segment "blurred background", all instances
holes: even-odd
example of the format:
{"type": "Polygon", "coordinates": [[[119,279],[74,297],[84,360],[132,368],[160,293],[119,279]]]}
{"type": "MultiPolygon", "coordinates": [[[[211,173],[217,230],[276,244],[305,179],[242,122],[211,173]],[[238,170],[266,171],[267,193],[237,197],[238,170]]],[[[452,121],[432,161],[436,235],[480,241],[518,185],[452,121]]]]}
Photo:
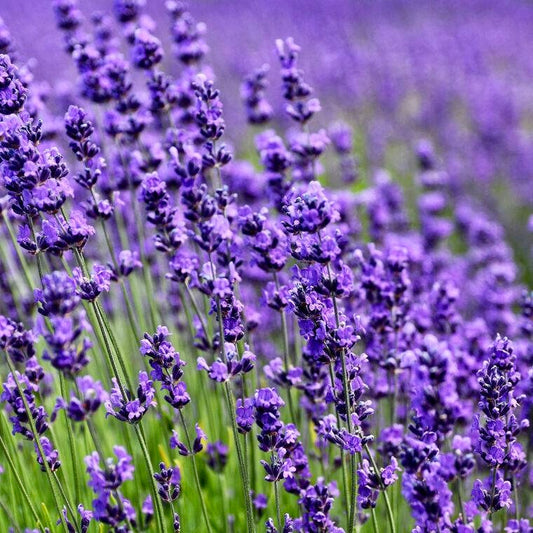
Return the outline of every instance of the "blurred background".
{"type": "MultiPolygon", "coordinates": [[[[472,194],[495,217],[502,221],[526,276],[532,251],[530,212],[533,204],[533,2],[522,0],[445,0],[428,2],[416,0],[269,0],[198,0],[189,4],[193,16],[207,25],[207,41],[211,50],[207,57],[223,95],[228,135],[240,153],[252,151],[254,131],[247,127],[238,89],[244,75],[265,63],[270,64],[268,97],[279,111],[277,126],[285,126],[279,92],[280,85],[274,39],[291,35],[302,48],[301,65],[324,109],[312,125],[316,128],[341,118],[355,128],[356,150],[363,181],[383,166],[408,189],[415,169],[414,146],[422,137],[433,141],[442,167],[450,173],[460,194],[472,194]]],[[[18,60],[32,60],[36,80],[46,82],[57,91],[76,74],[63,49],[62,38],[55,26],[51,0],[1,0],[0,14],[14,39],[18,60]]],[[[145,10],[156,20],[158,36],[170,51],[169,22],[163,0],[147,0],[145,10]]],[[[80,0],[79,5],[88,18],[94,10],[111,11],[112,0],[80,0]]],[[[169,52],[163,67],[172,73],[181,68],[169,52]]]]}

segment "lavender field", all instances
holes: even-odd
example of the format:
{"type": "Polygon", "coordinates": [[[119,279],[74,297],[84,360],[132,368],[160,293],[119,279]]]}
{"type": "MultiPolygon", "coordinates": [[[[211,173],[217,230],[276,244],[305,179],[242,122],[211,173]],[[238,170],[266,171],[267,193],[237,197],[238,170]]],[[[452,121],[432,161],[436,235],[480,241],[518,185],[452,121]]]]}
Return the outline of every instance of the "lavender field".
{"type": "Polygon", "coordinates": [[[1,0],[0,11],[0,532],[413,533],[533,533],[533,4],[525,0],[381,0],[197,0],[1,0]]]}

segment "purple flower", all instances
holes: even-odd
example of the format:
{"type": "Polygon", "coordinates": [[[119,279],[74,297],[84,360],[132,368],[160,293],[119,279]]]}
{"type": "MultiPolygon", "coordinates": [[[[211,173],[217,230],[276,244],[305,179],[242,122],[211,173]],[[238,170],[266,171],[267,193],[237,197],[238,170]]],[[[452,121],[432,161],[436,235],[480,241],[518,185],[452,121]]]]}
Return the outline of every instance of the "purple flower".
{"type": "Polygon", "coordinates": [[[287,218],[283,223],[286,230],[292,234],[309,233],[316,233],[325,227],[336,218],[336,211],[330,200],[326,196],[323,188],[318,182],[312,181],[305,189],[303,193],[294,187],[285,198],[285,203],[283,211],[287,218]]]}
{"type": "Polygon", "coordinates": [[[106,412],[106,416],[112,415],[119,420],[125,422],[132,424],[138,423],[143,417],[151,406],[155,406],[155,392],[153,385],[146,372],[141,371],[139,374],[139,384],[136,391],[137,395],[135,397],[128,389],[124,389],[120,387],[116,378],[112,378],[114,386],[109,394],[109,399],[105,402],[106,412]]]}
{"type": "Polygon", "coordinates": [[[476,436],[475,443],[475,450],[492,469],[496,467],[504,466],[506,470],[518,471],[525,466],[521,444],[517,441],[516,437],[521,430],[528,426],[528,421],[519,421],[513,412],[519,405],[521,398],[515,395],[515,389],[520,377],[515,365],[516,357],[513,352],[513,348],[509,340],[498,336],[489,351],[489,356],[478,373],[481,400],[479,406],[481,413],[474,417],[473,428],[476,436]]]}
{"type": "Polygon", "coordinates": [[[197,370],[206,370],[211,380],[221,383],[225,382],[238,375],[250,372],[254,367],[256,356],[248,350],[244,351],[240,359],[237,359],[237,354],[232,344],[226,342],[225,348],[227,362],[223,362],[219,357],[209,366],[204,358],[200,356],[197,360],[197,370]]]}
{"type": "Polygon", "coordinates": [[[146,333],[141,341],[140,351],[142,355],[148,357],[150,361],[150,365],[153,369],[151,376],[154,380],[161,383],[161,388],[166,391],[164,398],[170,405],[176,409],[181,409],[190,402],[190,397],[187,391],[186,385],[181,379],[183,372],[182,368],[186,363],[180,359],[179,353],[175,351],[174,347],[167,339],[170,335],[166,326],[158,326],[156,333],[153,336],[146,333]]]}
{"type": "Polygon", "coordinates": [[[64,272],[59,271],[55,271],[51,274],[43,276],[43,285],[42,289],[35,289],[34,293],[36,302],[40,303],[39,312],[45,316],[56,315],[64,316],[74,310],[79,302],[79,298],[76,292],[76,286],[75,281],[64,272]]]}
{"type": "Polygon", "coordinates": [[[183,443],[179,439],[178,433],[174,429],[170,441],[170,445],[172,449],[177,448],[180,455],[185,456],[196,454],[203,450],[203,440],[207,439],[206,433],[202,430],[198,424],[195,425],[196,436],[192,444],[190,449],[183,443]]]}
{"type": "Polygon", "coordinates": [[[159,39],[152,35],[144,28],[140,28],[135,31],[132,52],[132,62],[137,68],[144,69],[151,69],[163,59],[163,50],[159,39]]]}
{"type": "Polygon", "coordinates": [[[67,414],[72,420],[79,421],[83,421],[89,416],[97,411],[101,404],[105,402],[106,398],[106,394],[100,382],[94,381],[92,377],[88,375],[76,378],[77,394],[71,393],[70,402],[66,405],[67,414]]]}
{"type": "Polygon", "coordinates": [[[88,485],[96,492],[103,490],[115,490],[127,480],[133,479],[134,468],[131,458],[123,447],[115,446],[113,451],[117,459],[116,464],[111,457],[105,460],[105,470],[100,465],[101,460],[96,451],[86,457],[85,461],[90,479],[88,485]]]}
{"type": "Polygon", "coordinates": [[[59,456],[58,451],[54,449],[50,441],[47,437],[43,436],[39,437],[40,445],[42,449],[42,453],[36,441],[34,444],[35,452],[37,455],[37,462],[41,465],[41,469],[44,473],[47,469],[44,463],[46,461],[48,468],[53,472],[57,470],[61,466],[61,462],[59,460],[59,456]]]}
{"type": "Polygon", "coordinates": [[[227,464],[228,459],[228,455],[229,449],[227,445],[220,441],[215,441],[217,442],[207,444],[206,453],[207,457],[206,461],[208,466],[215,472],[222,472],[227,464]]]}
{"type": "MultiPolygon", "coordinates": [[[[116,457],[116,462],[111,458],[105,459],[105,467],[101,467],[101,459],[96,451],[84,458],[89,476],[88,484],[93,490],[96,496],[92,503],[93,507],[93,518],[98,521],[115,527],[122,522],[135,520],[135,512],[129,501],[120,495],[120,487],[125,481],[133,479],[134,468],[131,457],[123,447],[115,446],[113,450],[116,457]]],[[[81,517],[89,518],[86,511],[81,517]]]]}
{"type": "Polygon", "coordinates": [[[159,468],[160,468],[160,472],[154,474],[154,478],[158,484],[158,494],[164,502],[171,502],[179,498],[181,491],[181,472],[178,466],[172,467],[167,467],[164,463],[160,463],[159,468]]]}
{"type": "Polygon", "coordinates": [[[253,425],[254,421],[254,404],[253,399],[249,398],[245,398],[244,401],[240,398],[238,398],[236,404],[236,415],[237,425],[240,433],[246,433],[250,431],[253,425]]]}
{"type": "Polygon", "coordinates": [[[496,476],[495,482],[490,477],[482,483],[478,478],[475,482],[472,491],[472,497],[475,503],[481,508],[492,513],[503,508],[508,508],[512,505],[511,488],[511,483],[503,480],[503,475],[499,472],[492,474],[496,476]]]}
{"type": "Polygon", "coordinates": [[[245,78],[241,85],[240,93],[246,109],[248,122],[252,124],[263,124],[269,121],[273,114],[272,108],[265,97],[265,90],[267,86],[266,76],[269,69],[268,65],[265,65],[255,70],[245,78]]]}
{"type": "Polygon", "coordinates": [[[9,56],[1,54],[0,57],[0,114],[7,115],[18,113],[22,109],[27,98],[27,91],[19,77],[18,69],[12,64],[9,56]]]}
{"type": "Polygon", "coordinates": [[[77,293],[81,299],[91,302],[94,302],[102,292],[109,292],[111,285],[112,271],[104,266],[97,264],[93,266],[92,274],[90,278],[85,277],[79,268],[73,269],[73,276],[77,285],[77,293]]]}
{"type": "Polygon", "coordinates": [[[142,268],[143,266],[141,262],[138,257],[138,253],[134,251],[126,250],[120,250],[118,257],[118,274],[123,277],[127,277],[134,271],[142,268]]]}

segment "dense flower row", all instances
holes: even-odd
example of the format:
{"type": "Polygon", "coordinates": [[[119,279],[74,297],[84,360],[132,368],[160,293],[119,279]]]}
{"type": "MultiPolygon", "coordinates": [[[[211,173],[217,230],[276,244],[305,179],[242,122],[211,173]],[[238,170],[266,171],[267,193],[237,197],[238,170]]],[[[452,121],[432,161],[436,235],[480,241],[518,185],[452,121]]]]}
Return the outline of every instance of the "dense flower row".
{"type": "Polygon", "coordinates": [[[172,47],[165,49],[141,0],[114,0],[113,16],[98,12],[87,20],[74,0],[54,0],[53,8],[66,53],[78,74],[56,109],[39,89],[29,66],[17,63],[7,28],[0,35],[0,154],[1,214],[0,281],[5,296],[0,304],[2,468],[9,481],[0,488],[2,520],[15,530],[109,531],[183,531],[354,532],[363,527],[395,531],[474,533],[501,529],[508,533],[531,532],[533,470],[529,454],[533,444],[531,391],[533,386],[532,295],[521,285],[517,266],[500,224],[469,197],[460,194],[427,140],[418,143],[417,204],[408,210],[403,190],[384,169],[368,188],[360,185],[350,126],[339,122],[320,130],[312,125],[322,106],[299,66],[300,48],[291,38],[276,41],[284,111],[292,126],[286,134],[268,127],[275,111],[264,90],[275,68],[258,67],[243,79],[241,94],[245,115],[256,130],[254,162],[237,158],[228,143],[220,92],[206,58],[205,28],[181,1],[166,1],[172,47]],[[21,462],[19,448],[25,460],[34,453],[40,494],[28,479],[33,465],[21,462]],[[166,70],[165,53],[178,63],[177,75],[166,70]]]}

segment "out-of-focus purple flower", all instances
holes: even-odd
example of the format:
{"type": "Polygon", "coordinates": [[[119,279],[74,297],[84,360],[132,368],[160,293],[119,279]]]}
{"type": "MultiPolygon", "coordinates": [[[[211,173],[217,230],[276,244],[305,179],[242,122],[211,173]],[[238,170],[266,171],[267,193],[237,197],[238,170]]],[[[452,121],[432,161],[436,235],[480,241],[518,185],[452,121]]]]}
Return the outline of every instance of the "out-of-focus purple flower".
{"type": "Polygon", "coordinates": [[[269,69],[268,65],[265,65],[255,70],[245,78],[241,85],[240,93],[246,109],[248,122],[252,124],[263,124],[269,121],[273,114],[272,108],[265,97],[265,90],[267,86],[267,82],[266,77],[269,69]]]}
{"type": "Polygon", "coordinates": [[[163,58],[164,53],[160,41],[144,28],[140,28],[135,31],[132,52],[132,62],[137,68],[144,69],[151,69],[160,62],[163,58]]]}
{"type": "Polygon", "coordinates": [[[228,459],[228,455],[229,449],[227,445],[220,441],[215,441],[217,442],[207,444],[206,453],[207,457],[206,461],[208,466],[215,472],[219,473],[223,471],[227,463],[228,459]]]}
{"type": "Polygon", "coordinates": [[[64,316],[74,310],[80,301],[76,291],[76,282],[64,272],[60,271],[55,271],[51,274],[43,276],[43,282],[42,289],[34,289],[35,300],[40,304],[39,312],[45,316],[56,315],[64,316]]]}
{"type": "Polygon", "coordinates": [[[72,392],[70,400],[66,406],[67,414],[72,420],[79,421],[83,421],[89,416],[97,411],[101,404],[105,402],[106,396],[104,389],[99,381],[94,381],[90,375],[76,378],[76,393],[72,392]]]}

